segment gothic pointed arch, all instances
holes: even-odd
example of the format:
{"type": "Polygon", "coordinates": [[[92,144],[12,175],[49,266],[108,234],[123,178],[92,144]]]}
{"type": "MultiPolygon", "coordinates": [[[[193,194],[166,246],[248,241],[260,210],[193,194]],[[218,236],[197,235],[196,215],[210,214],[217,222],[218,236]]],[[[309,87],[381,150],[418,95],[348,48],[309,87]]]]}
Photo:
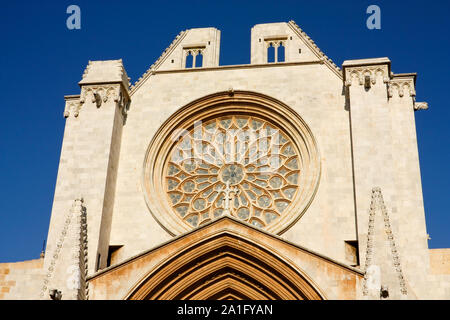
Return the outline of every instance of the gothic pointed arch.
{"type": "Polygon", "coordinates": [[[181,252],[177,253],[142,278],[125,299],[136,300],[146,299],[155,300],[205,300],[232,299],[255,300],[323,300],[322,296],[309,279],[285,259],[266,249],[261,245],[228,231],[223,231],[185,248],[181,252]]]}

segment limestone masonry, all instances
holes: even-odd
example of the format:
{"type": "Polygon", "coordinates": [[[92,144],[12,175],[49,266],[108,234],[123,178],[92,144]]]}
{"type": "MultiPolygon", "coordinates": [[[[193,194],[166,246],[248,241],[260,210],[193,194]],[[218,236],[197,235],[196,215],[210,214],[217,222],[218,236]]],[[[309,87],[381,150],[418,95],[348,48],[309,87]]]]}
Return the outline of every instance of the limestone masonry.
{"type": "Polygon", "coordinates": [[[450,249],[428,249],[414,113],[428,108],[427,102],[416,102],[416,73],[394,74],[388,57],[344,61],[341,69],[335,65],[294,21],[255,25],[251,31],[251,64],[219,66],[220,31],[214,28],[191,29],[180,32],[160,58],[132,85],[121,60],[89,61],[79,84],[81,94],[65,96],[65,129],[45,255],[36,260],[0,264],[0,299],[403,299],[450,299],[450,249]]]}

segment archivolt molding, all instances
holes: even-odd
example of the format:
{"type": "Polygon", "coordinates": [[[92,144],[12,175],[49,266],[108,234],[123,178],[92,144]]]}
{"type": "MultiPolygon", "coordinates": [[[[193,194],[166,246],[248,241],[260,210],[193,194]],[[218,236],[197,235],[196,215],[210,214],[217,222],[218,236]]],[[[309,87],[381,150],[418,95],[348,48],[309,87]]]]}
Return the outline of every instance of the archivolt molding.
{"type": "Polygon", "coordinates": [[[221,233],[186,248],[142,278],[124,298],[134,300],[148,299],[157,300],[200,300],[225,298],[229,296],[240,299],[271,300],[301,300],[305,299],[320,300],[324,298],[308,279],[292,266],[269,251],[254,243],[237,236],[227,233],[221,233]]]}
{"type": "Polygon", "coordinates": [[[285,214],[278,220],[263,228],[267,231],[280,234],[285,231],[302,216],[309,206],[317,190],[320,176],[320,156],[316,141],[311,131],[304,121],[290,108],[277,100],[260,94],[243,91],[233,91],[232,93],[222,92],[199,99],[185,106],[172,115],[159,129],[154,136],[147,150],[143,167],[143,187],[145,200],[150,211],[163,228],[173,235],[178,235],[191,230],[192,226],[188,225],[174,213],[172,208],[168,203],[168,195],[165,184],[165,180],[160,178],[165,175],[168,160],[175,143],[172,138],[177,136],[181,132],[190,131],[195,123],[200,120],[207,120],[228,115],[242,114],[248,116],[254,115],[261,119],[266,119],[278,124],[294,144],[299,156],[299,168],[300,174],[298,182],[299,188],[285,214]]]}

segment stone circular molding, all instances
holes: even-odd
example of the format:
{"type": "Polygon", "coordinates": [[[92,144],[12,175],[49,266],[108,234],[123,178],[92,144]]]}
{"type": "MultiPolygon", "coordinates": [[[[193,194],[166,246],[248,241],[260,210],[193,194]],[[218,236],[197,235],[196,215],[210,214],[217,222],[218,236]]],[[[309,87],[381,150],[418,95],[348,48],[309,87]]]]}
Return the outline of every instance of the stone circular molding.
{"type": "Polygon", "coordinates": [[[261,94],[243,91],[217,93],[197,100],[179,109],[161,126],[150,143],[144,160],[143,181],[145,200],[155,219],[172,235],[178,235],[225,215],[229,215],[270,232],[281,234],[303,215],[314,197],[320,179],[320,157],[316,142],[309,128],[297,113],[283,103],[261,94]]]}

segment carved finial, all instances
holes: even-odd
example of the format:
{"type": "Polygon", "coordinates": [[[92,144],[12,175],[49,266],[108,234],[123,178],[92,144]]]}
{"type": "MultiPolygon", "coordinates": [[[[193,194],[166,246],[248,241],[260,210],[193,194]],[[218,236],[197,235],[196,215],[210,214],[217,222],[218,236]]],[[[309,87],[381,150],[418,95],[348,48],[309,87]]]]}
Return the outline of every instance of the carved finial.
{"type": "Polygon", "coordinates": [[[46,242],[44,239],[42,250],[40,254],[40,258],[43,259],[45,256],[45,248],[46,242]]]}
{"type": "Polygon", "coordinates": [[[229,96],[234,96],[234,91],[233,87],[229,87],[228,92],[229,96]]]}

